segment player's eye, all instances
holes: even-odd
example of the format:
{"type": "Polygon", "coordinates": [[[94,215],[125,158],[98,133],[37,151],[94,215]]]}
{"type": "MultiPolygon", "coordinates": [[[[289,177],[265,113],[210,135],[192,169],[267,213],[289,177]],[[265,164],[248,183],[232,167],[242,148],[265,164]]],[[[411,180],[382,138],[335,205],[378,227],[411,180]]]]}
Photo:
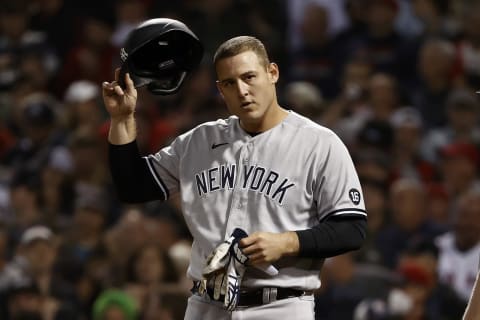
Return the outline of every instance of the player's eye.
{"type": "Polygon", "coordinates": [[[234,83],[234,81],[232,80],[223,80],[225,81],[221,81],[221,85],[224,87],[231,87],[234,83]]]}
{"type": "Polygon", "coordinates": [[[250,81],[256,78],[256,75],[254,74],[249,74],[246,76],[246,80],[249,81],[250,81]]]}

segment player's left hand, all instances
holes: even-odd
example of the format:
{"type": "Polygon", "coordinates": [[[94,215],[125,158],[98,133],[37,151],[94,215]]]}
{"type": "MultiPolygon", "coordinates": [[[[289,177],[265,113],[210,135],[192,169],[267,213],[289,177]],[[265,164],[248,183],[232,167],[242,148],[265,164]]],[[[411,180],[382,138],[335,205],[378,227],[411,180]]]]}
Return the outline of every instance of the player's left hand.
{"type": "Polygon", "coordinates": [[[275,233],[267,232],[256,232],[240,240],[239,244],[244,254],[248,256],[249,260],[249,264],[256,266],[270,264],[278,260],[284,256],[292,256],[297,254],[299,250],[299,242],[297,234],[293,232],[275,233]]]}

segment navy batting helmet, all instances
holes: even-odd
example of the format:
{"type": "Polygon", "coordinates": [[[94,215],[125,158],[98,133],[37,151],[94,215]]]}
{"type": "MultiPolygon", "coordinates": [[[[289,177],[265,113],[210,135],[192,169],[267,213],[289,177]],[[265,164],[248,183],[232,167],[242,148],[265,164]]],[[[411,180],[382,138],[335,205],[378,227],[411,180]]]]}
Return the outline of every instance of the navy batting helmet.
{"type": "Polygon", "coordinates": [[[119,83],[121,87],[125,88],[124,78],[126,72],[130,74],[136,88],[146,85],[149,91],[154,94],[165,95],[176,93],[180,88],[188,73],[198,66],[203,56],[203,47],[197,36],[183,23],[177,20],[165,18],[157,18],[144,21],[129,33],[124,46],[120,51],[120,55],[123,62],[120,70],[119,83]]]}

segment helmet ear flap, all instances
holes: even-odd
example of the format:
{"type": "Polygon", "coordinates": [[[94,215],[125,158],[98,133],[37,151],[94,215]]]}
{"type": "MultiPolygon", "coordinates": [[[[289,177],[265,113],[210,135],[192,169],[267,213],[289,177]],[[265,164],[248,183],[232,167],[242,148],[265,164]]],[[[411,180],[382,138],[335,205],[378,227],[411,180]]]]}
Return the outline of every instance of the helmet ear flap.
{"type": "Polygon", "coordinates": [[[170,95],[178,92],[184,80],[187,75],[187,71],[183,71],[178,74],[178,79],[158,80],[153,79],[152,81],[147,84],[147,89],[152,93],[158,95],[170,95]]]}

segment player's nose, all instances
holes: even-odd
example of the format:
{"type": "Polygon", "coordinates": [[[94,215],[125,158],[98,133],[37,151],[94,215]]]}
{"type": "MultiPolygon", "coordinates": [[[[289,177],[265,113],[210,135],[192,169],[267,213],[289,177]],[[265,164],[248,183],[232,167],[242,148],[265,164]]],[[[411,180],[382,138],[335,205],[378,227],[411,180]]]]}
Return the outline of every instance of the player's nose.
{"type": "Polygon", "coordinates": [[[237,81],[237,85],[236,86],[237,92],[239,96],[239,97],[243,97],[248,96],[248,86],[245,82],[241,81],[237,81]]]}

